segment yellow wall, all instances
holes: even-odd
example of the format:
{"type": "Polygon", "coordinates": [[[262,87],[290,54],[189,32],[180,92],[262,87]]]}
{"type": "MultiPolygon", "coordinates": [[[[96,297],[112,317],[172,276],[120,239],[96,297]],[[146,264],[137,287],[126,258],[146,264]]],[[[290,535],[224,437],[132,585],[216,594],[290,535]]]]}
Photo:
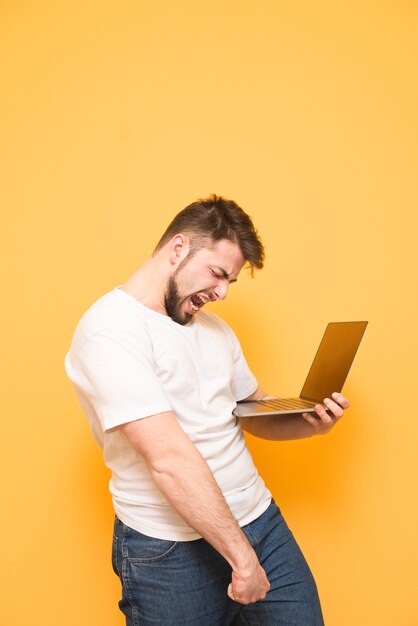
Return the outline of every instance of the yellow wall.
{"type": "Polygon", "coordinates": [[[246,275],[231,289],[230,298],[215,309],[236,328],[254,372],[271,393],[297,393],[327,321],[368,319],[370,323],[345,390],[353,406],[331,436],[292,443],[249,442],[260,468],[304,550],[318,580],[327,626],[411,626],[418,623],[417,580],[417,435],[417,264],[415,253],[417,218],[418,7],[408,0],[334,2],[330,0],[285,2],[264,0],[58,2],[11,0],[0,3],[1,268],[2,272],[1,446],[2,546],[0,622],[8,626],[122,626],[118,608],[119,584],[110,567],[110,540],[113,518],[107,483],[109,477],[63,369],[63,359],[78,318],[95,299],[125,279],[148,254],[171,216],[195,198],[215,191],[238,201],[253,217],[266,243],[267,267],[252,280],[246,275]]]}

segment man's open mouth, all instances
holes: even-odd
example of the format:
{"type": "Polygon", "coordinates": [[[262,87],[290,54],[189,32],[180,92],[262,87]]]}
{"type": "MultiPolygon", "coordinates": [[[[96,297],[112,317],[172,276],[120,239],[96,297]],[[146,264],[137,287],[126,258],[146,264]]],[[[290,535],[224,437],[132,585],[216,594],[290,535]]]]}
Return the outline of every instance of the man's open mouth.
{"type": "Polygon", "coordinates": [[[192,310],[196,312],[197,311],[208,301],[205,297],[196,294],[190,297],[191,306],[192,310]]]}

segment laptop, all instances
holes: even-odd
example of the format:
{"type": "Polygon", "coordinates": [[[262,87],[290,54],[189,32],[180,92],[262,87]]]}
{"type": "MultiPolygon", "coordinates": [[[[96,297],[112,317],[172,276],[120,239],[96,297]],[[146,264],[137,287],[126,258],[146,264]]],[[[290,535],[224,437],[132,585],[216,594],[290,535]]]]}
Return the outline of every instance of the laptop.
{"type": "Polygon", "coordinates": [[[300,394],[299,398],[269,399],[258,401],[239,401],[233,413],[237,417],[256,416],[262,414],[266,415],[285,414],[308,412],[315,412],[315,405],[319,403],[323,406],[323,401],[326,397],[331,398],[332,392],[341,392],[360,343],[368,323],[367,321],[358,321],[354,322],[334,322],[328,324],[300,394]]]}

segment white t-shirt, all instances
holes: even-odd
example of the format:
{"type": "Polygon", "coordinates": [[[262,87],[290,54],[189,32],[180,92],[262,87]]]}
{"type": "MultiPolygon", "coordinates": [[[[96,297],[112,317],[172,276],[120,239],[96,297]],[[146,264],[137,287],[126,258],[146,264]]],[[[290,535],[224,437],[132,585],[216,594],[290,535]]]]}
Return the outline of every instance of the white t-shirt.
{"type": "Polygon", "coordinates": [[[103,447],[105,464],[113,471],[110,486],[115,512],[122,522],[144,534],[163,539],[182,541],[198,539],[200,535],[183,520],[156,486],[142,457],[129,443],[127,439],[116,426],[166,411],[173,411],[181,426],[207,462],[236,520],[242,526],[259,517],[269,507],[271,495],[258,473],[246,444],[240,425],[232,414],[237,400],[244,399],[256,390],[257,382],[247,365],[237,338],[228,325],[215,315],[200,310],[186,326],[176,323],[171,318],[146,307],[117,287],[94,303],[81,319],[76,329],[65,363],[67,373],[74,385],[97,442],[103,447]]]}

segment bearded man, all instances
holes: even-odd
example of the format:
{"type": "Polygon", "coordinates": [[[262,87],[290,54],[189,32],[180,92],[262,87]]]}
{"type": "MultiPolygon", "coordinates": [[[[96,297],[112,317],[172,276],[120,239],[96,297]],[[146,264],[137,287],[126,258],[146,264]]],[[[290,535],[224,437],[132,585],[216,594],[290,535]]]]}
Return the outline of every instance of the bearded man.
{"type": "Polygon", "coordinates": [[[112,554],[113,567],[122,582],[122,598],[118,604],[125,616],[127,626],[249,626],[321,626],[323,620],[315,582],[300,549],[257,470],[245,442],[243,431],[268,439],[296,439],[330,431],[350,403],[338,392],[316,407],[316,414],[235,419],[233,410],[239,400],[260,400],[267,396],[248,367],[236,335],[226,323],[213,314],[202,310],[204,304],[225,298],[230,284],[236,281],[244,265],[261,270],[265,251],[251,218],[234,202],[215,195],[193,203],[176,215],[151,255],[123,285],[116,287],[91,306],[77,326],[65,366],[112,474],[110,486],[115,512],[112,554]]]}

